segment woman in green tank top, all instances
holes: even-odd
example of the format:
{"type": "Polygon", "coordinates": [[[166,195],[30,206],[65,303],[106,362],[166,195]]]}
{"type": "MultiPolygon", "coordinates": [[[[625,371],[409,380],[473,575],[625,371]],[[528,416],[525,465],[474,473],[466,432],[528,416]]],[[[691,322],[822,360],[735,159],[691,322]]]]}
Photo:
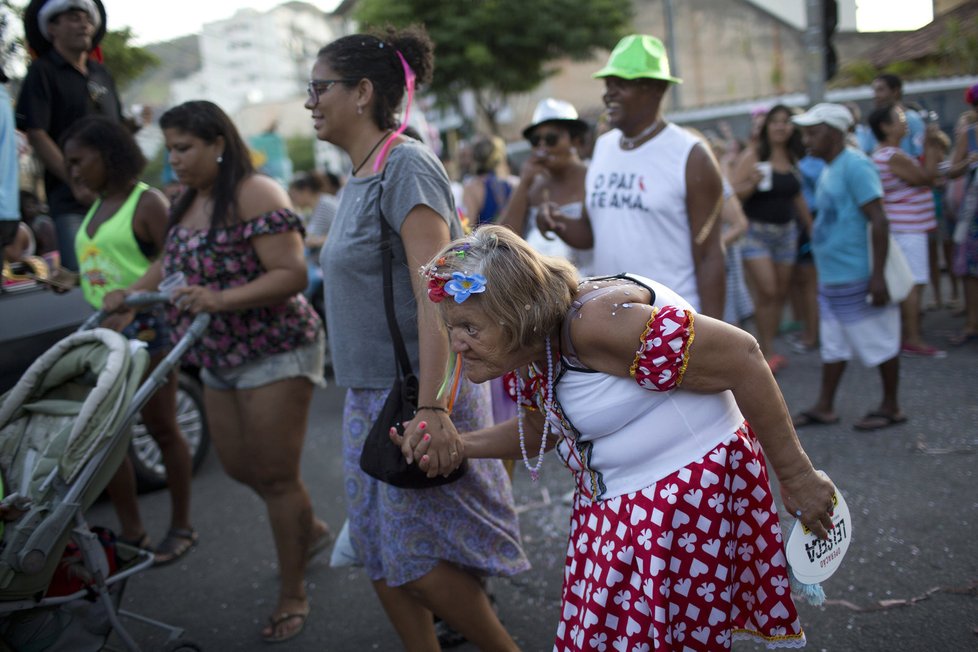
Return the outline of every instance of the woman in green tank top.
{"type": "MultiPolygon", "coordinates": [[[[137,180],[147,163],[133,137],[124,127],[102,117],[92,116],[75,123],[62,139],[66,171],[73,183],[87,188],[97,196],[76,235],[75,246],[80,268],[80,279],[85,299],[96,309],[101,308],[104,295],[112,291],[124,289],[140,278],[163,249],[168,217],[168,203],[162,193],[137,180]]],[[[172,562],[188,551],[196,541],[197,535],[189,521],[189,511],[192,462],[188,446],[176,421],[176,373],[174,369],[167,383],[153,395],[141,412],[144,424],[160,448],[171,498],[171,522],[169,531],[155,550],[156,564],[172,562]]],[[[107,488],[121,524],[121,539],[150,550],[150,540],[140,518],[133,467],[127,456],[107,488]]],[[[151,357],[150,372],[163,358],[170,347],[163,314],[129,312],[110,314],[101,325],[147,343],[151,357]]]]}

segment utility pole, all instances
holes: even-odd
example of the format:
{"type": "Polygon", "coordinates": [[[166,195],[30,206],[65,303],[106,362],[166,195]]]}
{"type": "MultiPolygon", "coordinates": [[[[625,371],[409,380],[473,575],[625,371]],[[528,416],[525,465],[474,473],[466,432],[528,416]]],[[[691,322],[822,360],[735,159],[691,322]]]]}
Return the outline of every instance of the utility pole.
{"type": "MultiPolygon", "coordinates": [[[[670,74],[675,77],[679,77],[679,71],[678,62],[675,49],[673,0],[664,0],[664,15],[666,30],[666,42],[667,54],[670,66],[670,74]]],[[[674,109],[678,109],[682,107],[681,90],[681,84],[672,84],[671,92],[674,109]]]]}
{"type": "Polygon", "coordinates": [[[807,27],[804,39],[806,51],[805,61],[806,79],[806,88],[810,105],[822,102],[825,96],[825,52],[823,16],[823,0],[806,0],[806,7],[807,27]]]}

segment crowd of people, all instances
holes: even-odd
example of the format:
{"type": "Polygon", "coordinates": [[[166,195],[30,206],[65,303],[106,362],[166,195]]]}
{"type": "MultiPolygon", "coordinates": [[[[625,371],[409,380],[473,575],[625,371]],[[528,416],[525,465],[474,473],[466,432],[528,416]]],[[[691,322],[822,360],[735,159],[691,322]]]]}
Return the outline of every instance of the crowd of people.
{"type": "MultiPolygon", "coordinates": [[[[813,469],[795,429],[839,422],[834,399],[849,359],[880,370],[882,396],[853,427],[870,432],[908,421],[899,404],[900,355],[943,357],[921,323],[928,284],[943,307],[942,267],[959,279],[965,325],[948,346],[978,342],[978,84],[965,96],[970,107],[950,139],[903,100],[899,78],[881,75],[865,126],[843,105],[822,103],[805,110],[780,104],[757,112],[744,145],[667,121],[662,107],[675,78],[662,41],[649,35],[626,35],[594,76],[604,83],[602,123],[596,129],[559,97],[541,100],[523,132],[531,154],[512,176],[502,140],[488,134],[472,141],[470,173],[454,182],[433,150],[406,130],[416,88],[433,76],[435,47],[419,26],[345,36],[321,48],[312,67],[306,102],[316,137],[345,151],[353,167],[345,180],[307,170],[285,188],[258,171],[232,118],[211,101],[192,101],[170,108],[158,120],[180,189],[170,198],[139,180],[146,162],[123,115],[111,76],[90,54],[104,30],[105,10],[92,0],[33,0],[27,14],[36,53],[17,101],[17,122],[44,166],[48,219],[32,194],[0,197],[6,259],[57,249],[92,307],[110,313],[103,325],[146,343],[155,365],[200,312],[213,315],[208,333],[187,355],[200,372],[211,438],[225,472],[260,496],[268,513],[280,575],[276,600],[260,637],[273,644],[298,636],[311,612],[303,577],[308,563],[334,541],[301,478],[300,461],[314,389],[324,383],[325,330],[328,326],[335,382],[344,388],[342,452],[349,544],[406,650],[438,650],[436,618],[483,650],[518,649],[492,606],[485,579],[527,570],[506,460],[522,461],[532,475],[550,449],[571,469],[575,485],[560,613],[551,614],[557,650],[614,644],[621,649],[727,649],[738,637],[798,648],[805,636],[790,594],[763,588],[788,585],[782,534],[765,464],[778,476],[784,508],[823,539],[832,525],[834,484],[813,469]],[[390,433],[391,445],[431,478],[466,469],[454,482],[419,490],[389,485],[362,470],[360,453],[399,373],[388,321],[396,323],[418,382],[415,416],[390,433]],[[823,380],[811,406],[791,416],[775,378],[788,361],[780,345],[820,354],[823,380]],[[132,312],[124,299],[177,274],[185,280],[166,309],[132,312]],[[913,290],[894,304],[883,275],[890,246],[900,247],[913,274],[913,290]],[[795,341],[780,339],[788,304],[804,327],[795,341]],[[744,513],[760,514],[773,525],[754,533],[744,513]],[[385,256],[393,263],[385,307],[385,256]]],[[[156,545],[142,523],[131,465],[123,463],[108,487],[124,540],[151,551],[160,566],[180,558],[199,543],[190,516],[192,458],[175,420],[176,375],[143,408],[143,421],[161,449],[171,498],[170,527],[156,545]]],[[[13,116],[1,111],[0,156],[7,152],[13,116]]]]}

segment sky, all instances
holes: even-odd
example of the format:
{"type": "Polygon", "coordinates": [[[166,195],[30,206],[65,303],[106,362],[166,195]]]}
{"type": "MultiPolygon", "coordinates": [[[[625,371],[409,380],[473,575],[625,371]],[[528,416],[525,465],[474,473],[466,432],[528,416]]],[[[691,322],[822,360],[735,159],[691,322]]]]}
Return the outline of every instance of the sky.
{"type": "MultiPolygon", "coordinates": [[[[203,23],[229,18],[239,8],[249,7],[261,11],[267,11],[285,0],[163,0],[151,3],[144,0],[103,0],[111,30],[129,26],[135,35],[134,43],[142,45],[200,32],[203,23]]],[[[855,0],[856,23],[860,31],[908,30],[917,29],[932,20],[932,0],[899,0],[900,11],[894,11],[895,0],[855,0]]],[[[304,0],[325,11],[330,11],[338,5],[340,0],[304,0]]],[[[798,4],[799,19],[803,16],[804,0],[763,0],[756,3],[763,5],[772,3],[798,4]]]]}
{"type": "MultiPolygon", "coordinates": [[[[259,11],[267,11],[285,2],[285,0],[160,0],[154,3],[143,0],[102,0],[108,19],[108,27],[114,30],[127,26],[131,28],[135,36],[133,42],[139,45],[167,40],[200,32],[203,24],[228,18],[241,8],[249,7],[259,11]]],[[[331,11],[339,4],[340,0],[303,0],[324,11],[331,11]]]]}
{"type": "Polygon", "coordinates": [[[898,5],[896,0],[856,0],[856,16],[857,26],[860,31],[883,31],[907,29],[917,29],[929,23],[933,18],[933,4],[931,0],[901,0],[898,5]]]}

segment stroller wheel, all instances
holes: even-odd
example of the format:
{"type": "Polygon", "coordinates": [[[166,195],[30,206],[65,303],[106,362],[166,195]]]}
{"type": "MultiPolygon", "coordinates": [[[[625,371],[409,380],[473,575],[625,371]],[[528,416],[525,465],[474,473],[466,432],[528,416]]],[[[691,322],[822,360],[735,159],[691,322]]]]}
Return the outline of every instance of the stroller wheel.
{"type": "Polygon", "coordinates": [[[179,639],[170,643],[164,648],[164,652],[201,652],[202,648],[195,643],[183,639],[179,639]]]}

